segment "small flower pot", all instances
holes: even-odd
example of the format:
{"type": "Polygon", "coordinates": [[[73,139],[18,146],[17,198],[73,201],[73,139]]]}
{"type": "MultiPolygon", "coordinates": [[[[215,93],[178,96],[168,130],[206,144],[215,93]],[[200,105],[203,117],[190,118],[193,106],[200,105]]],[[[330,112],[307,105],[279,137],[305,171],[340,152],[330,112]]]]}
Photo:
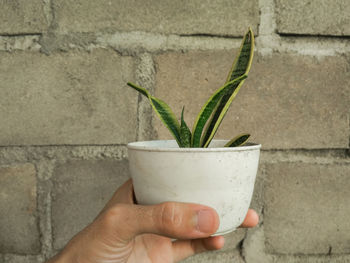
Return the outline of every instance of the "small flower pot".
{"type": "Polygon", "coordinates": [[[227,141],[223,140],[213,140],[209,148],[179,148],[175,140],[160,140],[156,141],[133,142],[128,144],[129,165],[137,203],[144,205],[151,205],[169,201],[197,203],[209,206],[216,210],[220,219],[220,225],[215,235],[222,235],[233,231],[242,224],[248,210],[252,196],[258,167],[261,144],[249,144],[239,147],[223,147],[227,141]]]}

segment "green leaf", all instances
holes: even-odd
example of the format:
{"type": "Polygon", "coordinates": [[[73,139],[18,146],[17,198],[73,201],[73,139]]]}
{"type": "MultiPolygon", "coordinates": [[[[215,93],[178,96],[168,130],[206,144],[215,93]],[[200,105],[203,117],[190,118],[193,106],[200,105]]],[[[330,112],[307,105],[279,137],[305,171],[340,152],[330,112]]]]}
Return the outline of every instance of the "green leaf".
{"type": "Polygon", "coordinates": [[[235,59],[232,66],[230,73],[228,75],[226,82],[228,82],[244,74],[246,75],[249,73],[251,66],[253,58],[254,52],[254,34],[251,29],[250,27],[248,31],[245,35],[242,41],[240,49],[239,54],[235,59]]]}
{"type": "MultiPolygon", "coordinates": [[[[211,141],[214,136],[226,113],[230,105],[240,89],[244,82],[244,80],[237,85],[232,84],[230,91],[222,97],[214,112],[212,116],[201,140],[201,147],[207,147],[211,141]]],[[[251,66],[254,53],[254,35],[251,29],[249,27],[249,31],[245,35],[242,42],[239,54],[236,58],[234,62],[231,70],[227,78],[226,83],[230,82],[240,76],[244,75],[248,75],[251,66]]]]}
{"type": "Polygon", "coordinates": [[[232,139],[227,143],[226,143],[224,147],[235,147],[244,145],[246,143],[250,136],[250,134],[241,134],[237,136],[232,139]]]}
{"type": "Polygon", "coordinates": [[[169,130],[176,140],[179,146],[181,147],[180,129],[180,125],[175,115],[172,111],[170,107],[163,101],[152,96],[151,96],[147,90],[132,83],[128,82],[127,85],[133,88],[145,96],[148,97],[149,101],[152,106],[154,110],[161,120],[169,130]]]}
{"type": "Polygon", "coordinates": [[[191,136],[192,138],[191,132],[186,123],[184,119],[184,107],[183,107],[181,115],[181,123],[180,132],[180,136],[182,147],[187,147],[185,148],[191,147],[191,136]]]}
{"type": "Polygon", "coordinates": [[[243,76],[237,78],[227,83],[222,87],[217,90],[209,99],[202,108],[199,114],[198,115],[193,128],[193,133],[191,145],[193,147],[200,147],[200,143],[202,132],[204,128],[205,124],[211,115],[220,100],[231,88],[236,86],[248,76],[243,75],[243,76]]]}

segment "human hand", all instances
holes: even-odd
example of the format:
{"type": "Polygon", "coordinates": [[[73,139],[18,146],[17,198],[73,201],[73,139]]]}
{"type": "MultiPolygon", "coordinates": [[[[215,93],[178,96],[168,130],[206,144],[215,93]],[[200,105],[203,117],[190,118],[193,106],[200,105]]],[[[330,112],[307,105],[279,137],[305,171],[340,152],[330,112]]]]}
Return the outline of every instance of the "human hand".
{"type": "MultiPolygon", "coordinates": [[[[127,263],[159,263],[178,262],[194,254],[210,250],[217,250],[222,248],[224,244],[223,236],[210,237],[217,229],[219,225],[219,218],[215,210],[204,205],[183,203],[169,202],[151,206],[134,205],[132,180],[127,180],[115,193],[111,199],[93,222],[74,237],[60,253],[46,263],[72,262],[83,263],[127,263]]],[[[250,209],[241,227],[253,227],[257,224],[259,219],[257,213],[250,209]]]]}

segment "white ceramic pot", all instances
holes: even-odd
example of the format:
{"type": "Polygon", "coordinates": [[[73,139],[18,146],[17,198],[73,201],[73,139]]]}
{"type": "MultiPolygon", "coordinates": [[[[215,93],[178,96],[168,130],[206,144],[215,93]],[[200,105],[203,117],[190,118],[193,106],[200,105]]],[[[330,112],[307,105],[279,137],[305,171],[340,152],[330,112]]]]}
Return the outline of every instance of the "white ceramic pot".
{"type": "Polygon", "coordinates": [[[258,165],[261,145],[255,144],[239,147],[223,147],[227,141],[221,140],[213,140],[209,148],[179,148],[175,140],[166,140],[162,141],[149,141],[128,143],[129,165],[137,202],[144,205],[150,205],[170,201],[197,203],[212,207],[218,212],[220,219],[220,225],[215,235],[221,235],[233,231],[243,222],[251,202],[258,165]]]}

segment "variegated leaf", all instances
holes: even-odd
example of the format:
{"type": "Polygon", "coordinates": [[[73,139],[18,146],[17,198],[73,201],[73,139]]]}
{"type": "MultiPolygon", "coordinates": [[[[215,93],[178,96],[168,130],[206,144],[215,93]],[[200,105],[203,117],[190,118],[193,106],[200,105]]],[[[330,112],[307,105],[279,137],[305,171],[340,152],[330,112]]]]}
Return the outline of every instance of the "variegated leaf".
{"type": "MultiPolygon", "coordinates": [[[[229,92],[222,97],[215,110],[209,122],[201,140],[201,147],[207,147],[214,136],[226,113],[230,105],[244,82],[244,80],[238,84],[240,85],[233,85],[229,92]]],[[[253,57],[254,51],[254,35],[251,29],[250,29],[245,35],[243,39],[239,54],[236,58],[234,62],[231,70],[227,78],[226,84],[227,83],[236,78],[242,75],[247,75],[250,69],[253,57]]]]}
{"type": "Polygon", "coordinates": [[[180,129],[180,125],[175,115],[171,109],[165,102],[150,95],[148,91],[145,89],[132,83],[128,82],[127,85],[133,88],[145,96],[148,97],[149,101],[152,106],[154,110],[161,120],[169,130],[176,140],[179,146],[181,147],[180,129]]]}
{"type": "Polygon", "coordinates": [[[244,80],[247,76],[244,75],[239,77],[238,78],[227,83],[213,94],[205,104],[198,115],[193,128],[192,137],[192,141],[191,146],[194,147],[200,147],[200,143],[202,132],[207,121],[211,115],[221,98],[227,93],[228,93],[231,88],[239,85],[240,82],[244,80]]]}
{"type": "Polygon", "coordinates": [[[242,146],[246,143],[250,136],[250,134],[241,134],[237,136],[232,139],[227,143],[226,143],[224,147],[235,147],[242,146]]]}
{"type": "Polygon", "coordinates": [[[181,115],[181,122],[180,131],[181,147],[187,147],[185,148],[191,147],[191,132],[186,123],[184,119],[184,107],[183,107],[181,115]]]}

